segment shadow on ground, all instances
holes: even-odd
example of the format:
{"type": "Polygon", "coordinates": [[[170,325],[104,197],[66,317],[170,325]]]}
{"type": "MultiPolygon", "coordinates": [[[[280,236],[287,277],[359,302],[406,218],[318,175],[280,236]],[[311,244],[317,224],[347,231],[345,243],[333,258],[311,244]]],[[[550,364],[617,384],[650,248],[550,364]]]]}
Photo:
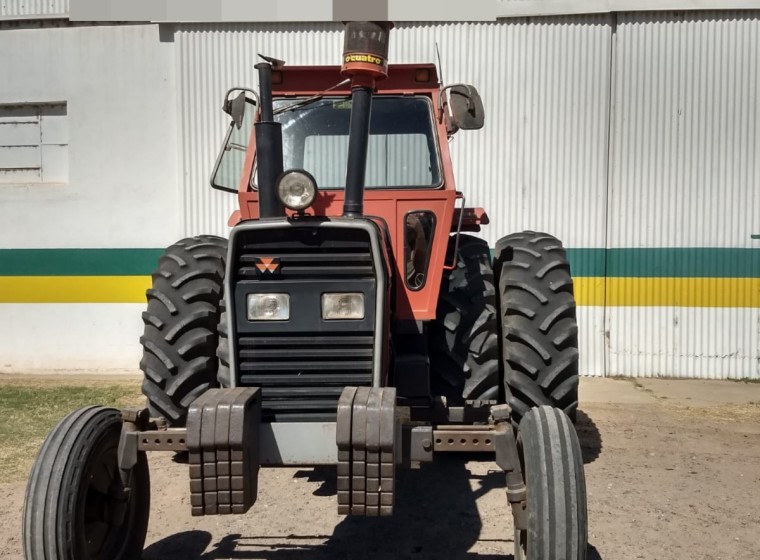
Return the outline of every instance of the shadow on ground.
{"type": "MultiPolygon", "coordinates": [[[[397,495],[394,516],[389,518],[344,518],[330,535],[312,534],[306,526],[301,534],[247,536],[233,533],[215,541],[207,531],[188,531],[169,536],[149,546],[144,552],[144,560],[186,560],[257,559],[274,560],[338,558],[375,559],[415,559],[438,558],[470,560],[512,560],[512,527],[504,526],[503,537],[491,541],[479,539],[483,525],[476,504],[478,498],[489,491],[504,488],[504,474],[497,470],[478,476],[467,469],[466,462],[474,457],[460,455],[443,457],[435,463],[418,470],[406,470],[398,472],[397,495]],[[501,553],[478,553],[469,551],[478,541],[488,549],[498,549],[501,553]]],[[[334,495],[335,469],[322,468],[298,471],[295,476],[322,483],[315,495],[334,495]]],[[[589,545],[587,560],[602,560],[595,548],[589,545]]],[[[505,497],[503,516],[507,525],[509,517],[505,497]]],[[[336,507],[332,502],[325,507],[336,507]]]]}
{"type": "Polygon", "coordinates": [[[585,465],[591,463],[599,457],[602,451],[602,440],[601,435],[594,421],[582,410],[577,410],[575,426],[579,440],[585,465]]]}

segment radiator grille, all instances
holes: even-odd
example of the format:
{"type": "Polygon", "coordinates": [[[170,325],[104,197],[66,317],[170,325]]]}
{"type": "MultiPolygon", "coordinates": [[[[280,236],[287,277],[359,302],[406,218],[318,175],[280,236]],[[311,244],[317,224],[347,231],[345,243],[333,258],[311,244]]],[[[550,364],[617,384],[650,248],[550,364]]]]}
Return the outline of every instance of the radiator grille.
{"type": "Polygon", "coordinates": [[[338,398],[346,385],[371,386],[373,363],[373,336],[350,333],[341,333],[328,336],[243,336],[239,338],[238,347],[240,384],[244,386],[258,386],[262,388],[263,421],[334,421],[338,398]]]}
{"type": "MultiPolygon", "coordinates": [[[[303,332],[303,323],[294,323],[292,332],[259,325],[251,328],[251,332],[239,332],[237,340],[237,365],[239,385],[262,387],[262,421],[334,421],[339,397],[345,386],[371,386],[373,373],[374,334],[373,330],[303,332]]],[[[248,284],[257,281],[282,281],[288,286],[335,281],[337,285],[346,280],[375,281],[369,236],[364,230],[316,227],[273,230],[253,230],[240,235],[235,266],[236,280],[248,284]],[[262,273],[258,265],[274,258],[277,263],[277,273],[262,273]]],[[[366,301],[364,306],[375,306],[374,301],[366,301]]],[[[315,290],[314,298],[321,297],[315,290]]]]}
{"type": "Polygon", "coordinates": [[[368,242],[331,239],[313,247],[300,242],[284,241],[279,245],[273,241],[260,241],[243,245],[241,249],[237,271],[239,280],[259,279],[261,275],[257,265],[262,257],[276,257],[279,262],[278,278],[285,280],[328,280],[353,279],[368,279],[373,277],[372,261],[368,242]]]}

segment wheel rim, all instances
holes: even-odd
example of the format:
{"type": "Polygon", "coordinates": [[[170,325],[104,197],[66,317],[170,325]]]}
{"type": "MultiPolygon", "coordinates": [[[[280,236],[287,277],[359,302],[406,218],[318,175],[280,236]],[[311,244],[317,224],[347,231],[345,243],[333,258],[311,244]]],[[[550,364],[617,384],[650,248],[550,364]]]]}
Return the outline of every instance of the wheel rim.
{"type": "Polygon", "coordinates": [[[127,498],[135,496],[137,470],[133,474],[129,495],[125,494],[118,467],[118,431],[115,440],[111,434],[96,448],[87,464],[78,497],[78,513],[77,517],[78,533],[81,537],[79,548],[84,558],[95,559],[111,559],[116,560],[122,558],[133,537],[137,510],[135,499],[127,498]]]}

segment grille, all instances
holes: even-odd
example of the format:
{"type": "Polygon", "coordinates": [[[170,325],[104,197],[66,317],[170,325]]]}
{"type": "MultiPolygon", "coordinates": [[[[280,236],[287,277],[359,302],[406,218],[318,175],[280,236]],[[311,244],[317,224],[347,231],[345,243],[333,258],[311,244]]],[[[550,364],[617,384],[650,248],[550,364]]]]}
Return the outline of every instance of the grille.
{"type": "MultiPolygon", "coordinates": [[[[237,334],[237,360],[239,385],[262,387],[262,421],[334,421],[339,397],[345,386],[372,386],[374,334],[372,330],[303,332],[305,323],[293,323],[293,331],[259,325],[237,334]]],[[[254,230],[240,234],[235,269],[237,281],[249,284],[256,281],[285,282],[293,289],[315,282],[357,280],[375,282],[369,235],[363,230],[336,228],[290,228],[279,230],[254,230]],[[257,267],[262,258],[269,259],[276,258],[278,263],[276,274],[263,274],[257,267]]],[[[374,306],[374,302],[366,301],[364,306],[374,306]]],[[[314,299],[321,295],[315,291],[314,299]]]]}
{"type": "Polygon", "coordinates": [[[373,336],[350,333],[341,333],[328,336],[243,336],[239,338],[238,348],[240,384],[244,386],[260,386],[262,391],[262,412],[264,421],[334,421],[339,396],[346,385],[371,386],[373,363],[373,336]]]}
{"type": "Polygon", "coordinates": [[[256,265],[261,257],[276,257],[279,261],[279,268],[277,278],[284,280],[329,280],[352,279],[369,279],[373,277],[372,260],[368,241],[355,241],[348,239],[331,238],[311,245],[299,240],[264,240],[243,244],[240,252],[237,276],[239,280],[252,280],[262,277],[256,265]]]}

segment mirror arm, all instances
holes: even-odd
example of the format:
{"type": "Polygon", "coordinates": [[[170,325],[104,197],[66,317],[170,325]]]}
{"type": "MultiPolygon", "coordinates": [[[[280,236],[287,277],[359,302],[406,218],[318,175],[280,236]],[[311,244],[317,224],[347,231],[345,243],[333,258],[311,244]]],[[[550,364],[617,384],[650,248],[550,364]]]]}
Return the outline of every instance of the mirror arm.
{"type": "Polygon", "coordinates": [[[448,137],[452,137],[459,129],[452,121],[448,112],[448,98],[444,96],[445,91],[459,84],[451,84],[451,85],[440,88],[438,101],[439,105],[439,121],[443,121],[445,118],[445,124],[448,137]]]}
{"type": "MultiPolygon", "coordinates": [[[[467,87],[469,89],[469,85],[462,83],[454,83],[441,88],[439,92],[439,105],[441,105],[444,92],[449,89],[459,86],[467,87]]],[[[468,102],[469,104],[469,99],[468,102]]]]}
{"type": "Polygon", "coordinates": [[[237,87],[233,87],[228,90],[224,98],[222,109],[225,113],[231,116],[239,129],[242,125],[242,120],[244,116],[246,103],[255,106],[260,106],[260,98],[257,92],[249,88],[237,87]],[[230,95],[235,92],[238,92],[234,99],[230,99],[230,95]],[[254,100],[249,98],[247,93],[249,93],[256,99],[254,100]],[[243,113],[237,114],[240,110],[243,113]],[[240,104],[242,97],[242,106],[240,104]]]}
{"type": "MultiPolygon", "coordinates": [[[[228,100],[231,93],[235,91],[242,91],[250,93],[257,99],[255,105],[260,106],[260,98],[258,93],[254,90],[250,88],[242,87],[231,87],[226,93],[224,98],[226,103],[228,100]]],[[[246,101],[249,102],[248,98],[246,98],[246,101]]]]}

